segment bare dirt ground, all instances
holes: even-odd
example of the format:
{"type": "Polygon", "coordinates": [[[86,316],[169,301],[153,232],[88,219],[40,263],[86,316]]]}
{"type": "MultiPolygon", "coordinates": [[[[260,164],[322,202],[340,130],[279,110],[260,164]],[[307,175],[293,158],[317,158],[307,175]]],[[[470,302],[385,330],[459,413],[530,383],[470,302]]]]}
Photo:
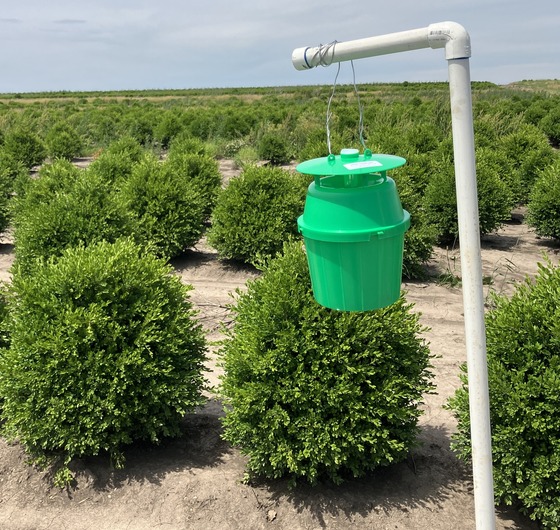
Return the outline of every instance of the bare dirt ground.
{"type": "MultiPolygon", "coordinates": [[[[437,394],[427,396],[421,421],[421,444],[405,462],[373,472],[367,477],[338,486],[323,484],[313,488],[305,486],[289,490],[285,481],[265,481],[250,485],[242,484],[245,458],[220,438],[222,407],[212,395],[206,406],[184,419],[184,436],[158,445],[135,444],[126,451],[127,462],[125,470],[113,470],[105,456],[83,459],[74,464],[78,482],[75,488],[63,491],[50,486],[48,475],[27,465],[23,450],[0,439],[0,530],[70,529],[97,530],[192,529],[196,530],[273,529],[293,530],[314,529],[356,529],[465,530],[474,528],[474,504],[469,469],[459,462],[450,449],[450,436],[455,427],[454,418],[442,406],[459,385],[459,365],[465,361],[461,287],[440,284],[433,278],[428,281],[404,283],[403,287],[425,325],[431,329],[426,334],[433,353],[439,356],[435,361],[437,394]]],[[[218,260],[215,252],[202,241],[198,247],[173,262],[178,275],[195,288],[191,293],[210,341],[220,339],[220,323],[229,319],[227,304],[231,302],[231,293],[258,275],[253,269],[236,267],[218,260]]],[[[522,212],[516,212],[513,219],[496,234],[483,238],[483,267],[488,291],[511,293],[516,283],[535,273],[545,252],[557,264],[559,247],[538,238],[522,221],[522,212]]],[[[460,276],[460,252],[456,249],[436,249],[427,271],[434,277],[442,273],[460,276]]],[[[496,525],[499,530],[531,530],[539,527],[512,509],[497,509],[496,525]]],[[[9,236],[0,241],[0,281],[10,280],[8,270],[13,259],[13,248],[9,236]]],[[[216,386],[220,372],[215,359],[213,345],[208,370],[209,382],[216,386]]],[[[236,174],[232,164],[224,161],[222,170],[226,178],[236,174]]]]}

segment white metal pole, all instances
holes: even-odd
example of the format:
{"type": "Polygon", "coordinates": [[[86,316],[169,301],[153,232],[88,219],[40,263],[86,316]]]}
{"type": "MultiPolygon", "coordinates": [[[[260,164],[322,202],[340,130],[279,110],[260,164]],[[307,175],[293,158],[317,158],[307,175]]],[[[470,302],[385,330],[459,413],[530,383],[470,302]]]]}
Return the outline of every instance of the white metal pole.
{"type": "Polygon", "coordinates": [[[483,290],[476,174],[469,59],[452,59],[448,61],[456,186],[461,260],[462,282],[467,357],[471,433],[473,480],[477,529],[495,529],[489,400],[483,290]]]}
{"type": "Polygon", "coordinates": [[[448,61],[454,154],[461,260],[470,408],[472,457],[476,526],[477,530],[495,530],[495,522],[488,381],[479,225],[469,60],[471,53],[469,35],[462,26],[454,22],[440,22],[425,28],[324,46],[300,48],[293,51],[292,61],[296,69],[303,70],[331,63],[424,48],[445,48],[445,57],[448,61]]]}

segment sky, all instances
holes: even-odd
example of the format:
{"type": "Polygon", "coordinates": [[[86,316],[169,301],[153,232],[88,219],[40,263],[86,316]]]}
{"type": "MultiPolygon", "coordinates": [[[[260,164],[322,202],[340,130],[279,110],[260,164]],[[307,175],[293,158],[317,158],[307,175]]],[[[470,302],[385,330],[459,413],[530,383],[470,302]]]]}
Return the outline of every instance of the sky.
{"type": "MultiPolygon", "coordinates": [[[[320,67],[307,71],[296,71],[290,62],[294,48],[352,40],[425,27],[437,22],[455,21],[470,33],[472,52],[470,63],[472,80],[505,84],[526,79],[560,79],[560,0],[366,0],[341,1],[295,0],[21,0],[16,1],[0,0],[0,93],[55,91],[78,91],[249,87],[333,84],[337,66],[320,67]]],[[[447,66],[443,50],[424,49],[380,57],[363,59],[354,62],[357,83],[431,81],[447,81],[447,66]]],[[[338,83],[352,83],[352,71],[349,63],[343,63],[338,83]]]]}

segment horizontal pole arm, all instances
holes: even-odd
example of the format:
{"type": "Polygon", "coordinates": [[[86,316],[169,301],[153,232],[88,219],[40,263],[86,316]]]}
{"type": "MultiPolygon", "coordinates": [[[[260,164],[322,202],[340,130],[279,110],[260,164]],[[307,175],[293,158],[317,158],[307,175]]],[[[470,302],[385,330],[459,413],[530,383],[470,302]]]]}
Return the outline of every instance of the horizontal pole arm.
{"type": "Polygon", "coordinates": [[[446,59],[468,58],[471,54],[469,35],[462,26],[454,22],[440,22],[423,28],[343,42],[334,42],[330,44],[313,47],[304,47],[295,49],[292,54],[292,60],[294,67],[298,70],[305,70],[320,66],[327,66],[335,62],[339,62],[427,48],[437,49],[445,47],[446,59]]]}

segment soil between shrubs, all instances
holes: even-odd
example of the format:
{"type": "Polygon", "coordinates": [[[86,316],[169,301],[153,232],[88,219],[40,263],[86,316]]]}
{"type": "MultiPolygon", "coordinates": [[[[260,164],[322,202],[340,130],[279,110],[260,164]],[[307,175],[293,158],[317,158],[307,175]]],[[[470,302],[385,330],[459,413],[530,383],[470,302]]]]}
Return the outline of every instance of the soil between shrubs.
{"type": "MultiPolygon", "coordinates": [[[[421,322],[430,328],[426,335],[434,354],[436,394],[426,396],[421,425],[420,445],[405,462],[375,471],[363,479],[349,481],[339,486],[324,484],[314,487],[302,486],[290,491],[283,480],[243,484],[245,457],[220,439],[222,406],[212,395],[204,407],[184,419],[184,436],[157,445],[135,444],[126,449],[126,467],[122,470],[111,469],[107,455],[82,459],[73,463],[77,478],[76,488],[60,490],[50,486],[48,475],[27,465],[25,454],[18,445],[9,445],[0,437],[0,528],[8,530],[34,530],[50,528],[84,530],[139,530],[159,528],[207,530],[226,529],[356,529],[465,530],[474,528],[474,504],[470,469],[458,461],[450,449],[450,437],[456,422],[443,405],[459,385],[459,367],[465,358],[462,288],[436,281],[437,275],[460,276],[460,250],[435,248],[433,258],[426,267],[430,279],[403,283],[408,299],[422,315],[421,322]]],[[[191,296],[210,342],[220,340],[220,323],[232,320],[227,309],[233,291],[258,274],[254,269],[218,260],[216,252],[202,239],[197,246],[173,262],[177,275],[194,286],[191,296]]],[[[559,246],[535,235],[523,221],[524,211],[515,211],[511,221],[495,234],[483,238],[482,251],[485,292],[512,293],[516,283],[535,273],[544,251],[556,265],[559,261],[559,246]]],[[[533,530],[539,526],[521,516],[513,508],[497,509],[497,529],[533,530]]],[[[0,281],[9,281],[9,268],[13,260],[13,246],[9,235],[0,240],[0,281]]],[[[212,345],[207,377],[212,385],[218,384],[220,371],[213,354],[217,348],[212,345]]],[[[221,161],[221,169],[225,181],[238,173],[231,161],[221,161]]]]}

